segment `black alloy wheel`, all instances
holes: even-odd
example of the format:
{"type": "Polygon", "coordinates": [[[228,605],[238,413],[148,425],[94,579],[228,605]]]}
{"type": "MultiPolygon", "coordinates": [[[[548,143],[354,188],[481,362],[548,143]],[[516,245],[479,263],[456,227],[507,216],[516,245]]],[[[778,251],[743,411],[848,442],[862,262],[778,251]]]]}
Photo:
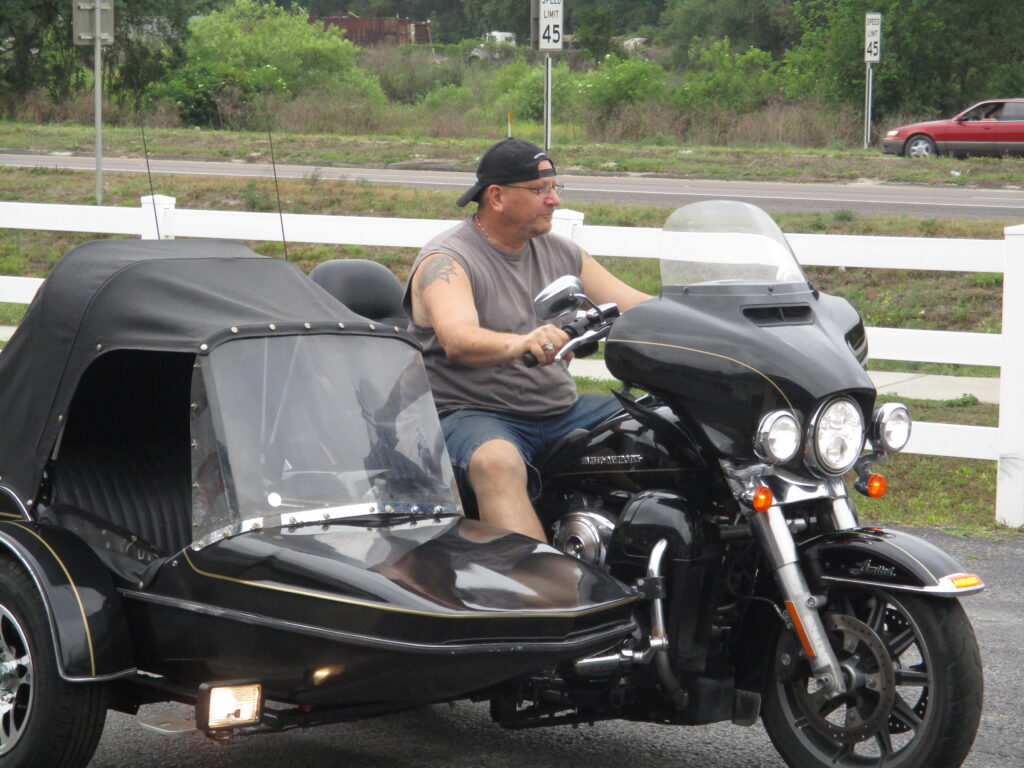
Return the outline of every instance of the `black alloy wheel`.
{"type": "Polygon", "coordinates": [[[788,765],[799,768],[872,766],[876,768],[955,768],[961,765],[970,750],[980,720],[983,686],[980,656],[972,628],[958,600],[902,595],[873,591],[846,591],[835,594],[822,620],[843,671],[847,692],[834,698],[818,690],[806,661],[792,662],[799,651],[788,630],[780,631],[775,654],[775,678],[768,683],[762,717],[768,734],[788,765]]]}

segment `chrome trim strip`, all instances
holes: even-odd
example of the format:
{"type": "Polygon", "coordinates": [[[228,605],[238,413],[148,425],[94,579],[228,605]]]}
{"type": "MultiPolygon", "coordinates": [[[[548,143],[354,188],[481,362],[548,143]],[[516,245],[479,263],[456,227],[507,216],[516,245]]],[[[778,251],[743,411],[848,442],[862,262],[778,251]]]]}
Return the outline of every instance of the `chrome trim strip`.
{"type": "Polygon", "coordinates": [[[124,588],[118,588],[123,597],[160,606],[173,608],[250,625],[367,647],[426,654],[449,655],[456,653],[532,652],[555,649],[571,650],[598,642],[609,641],[630,634],[637,626],[632,619],[613,628],[589,634],[585,637],[568,640],[488,642],[476,644],[431,644],[392,640],[279,619],[237,610],[124,588]]]}
{"type": "Polygon", "coordinates": [[[406,503],[386,503],[382,505],[374,503],[355,504],[294,511],[283,511],[278,514],[252,517],[219,528],[194,541],[190,546],[193,550],[198,551],[218,541],[242,534],[267,528],[286,528],[314,524],[328,524],[335,521],[365,516],[378,516],[385,518],[390,515],[422,515],[425,519],[438,515],[454,515],[458,512],[453,504],[420,506],[406,503]]]}
{"type": "Polygon", "coordinates": [[[961,588],[953,587],[949,581],[950,577],[942,577],[937,585],[923,587],[874,581],[854,579],[825,575],[820,578],[831,583],[844,584],[850,584],[863,587],[869,587],[900,592],[905,592],[921,594],[937,597],[957,597],[975,594],[986,589],[984,584],[975,587],[961,588]]]}
{"type": "Polygon", "coordinates": [[[13,499],[21,510],[24,518],[31,519],[27,510],[27,509],[21,500],[11,489],[4,485],[0,485],[0,491],[5,492],[9,497],[13,499]]]}

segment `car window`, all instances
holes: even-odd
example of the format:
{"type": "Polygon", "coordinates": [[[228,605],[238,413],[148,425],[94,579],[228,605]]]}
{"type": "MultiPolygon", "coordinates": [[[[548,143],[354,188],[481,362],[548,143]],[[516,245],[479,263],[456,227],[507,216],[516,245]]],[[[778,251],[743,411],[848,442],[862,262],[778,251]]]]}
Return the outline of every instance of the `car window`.
{"type": "Polygon", "coordinates": [[[1003,121],[1015,121],[1024,120],[1024,102],[1009,102],[1005,104],[999,119],[1003,121]]]}
{"type": "Polygon", "coordinates": [[[962,115],[962,120],[970,121],[996,120],[1003,109],[1003,102],[990,102],[978,105],[962,115]]]}

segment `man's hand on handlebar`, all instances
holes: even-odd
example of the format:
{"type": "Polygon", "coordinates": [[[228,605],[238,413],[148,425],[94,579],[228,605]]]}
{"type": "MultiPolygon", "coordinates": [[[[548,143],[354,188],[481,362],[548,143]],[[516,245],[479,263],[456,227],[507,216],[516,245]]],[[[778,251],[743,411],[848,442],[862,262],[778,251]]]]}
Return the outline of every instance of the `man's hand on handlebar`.
{"type": "Polygon", "coordinates": [[[559,350],[569,341],[570,337],[565,331],[552,324],[546,324],[535,329],[530,333],[520,337],[514,357],[528,360],[527,355],[532,355],[538,365],[549,365],[555,361],[555,357],[559,350]]]}

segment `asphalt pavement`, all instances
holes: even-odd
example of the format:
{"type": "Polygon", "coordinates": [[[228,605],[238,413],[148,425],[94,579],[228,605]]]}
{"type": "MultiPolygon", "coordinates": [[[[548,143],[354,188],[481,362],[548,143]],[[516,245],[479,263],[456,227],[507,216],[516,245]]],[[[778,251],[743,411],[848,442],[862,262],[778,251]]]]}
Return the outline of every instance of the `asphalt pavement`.
{"type": "MultiPolygon", "coordinates": [[[[146,730],[135,718],[112,712],[91,768],[250,768],[255,765],[313,768],[470,768],[482,765],[491,768],[617,768],[628,765],[663,768],[785,768],[760,725],[743,729],[726,723],[699,727],[674,727],[613,721],[576,729],[563,727],[508,732],[490,721],[486,704],[458,703],[452,706],[440,705],[381,718],[300,731],[243,738],[227,745],[216,744],[194,731],[170,736],[146,730]]],[[[928,529],[906,529],[945,549],[967,569],[977,572],[986,582],[987,590],[963,601],[977,634],[982,653],[986,691],[981,726],[964,768],[1021,768],[1024,764],[1024,676],[1020,662],[1021,618],[1024,614],[1024,536],[1008,536],[1003,539],[953,536],[928,529]]],[[[144,706],[143,715],[159,711],[186,712],[179,704],[144,706]]]]}

